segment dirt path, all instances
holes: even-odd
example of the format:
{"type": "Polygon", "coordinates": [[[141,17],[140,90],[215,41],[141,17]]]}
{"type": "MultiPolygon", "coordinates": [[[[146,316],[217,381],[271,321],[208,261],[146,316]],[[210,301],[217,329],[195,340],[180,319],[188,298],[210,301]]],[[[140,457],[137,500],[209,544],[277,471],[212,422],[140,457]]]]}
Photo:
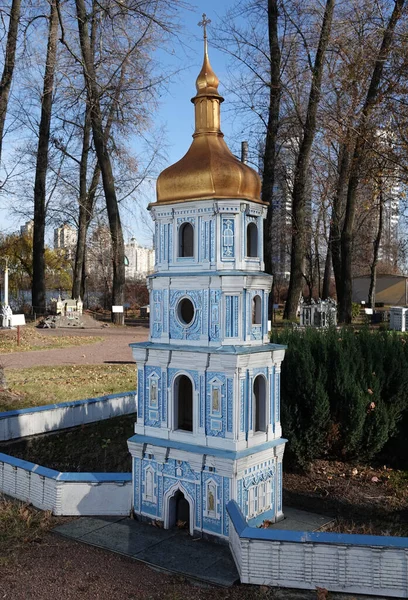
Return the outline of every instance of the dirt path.
{"type": "Polygon", "coordinates": [[[112,327],[98,327],[93,329],[73,330],[69,329],[49,330],[40,330],[44,336],[67,336],[71,335],[80,336],[89,336],[104,337],[103,341],[94,344],[78,345],[73,347],[4,354],[0,354],[0,362],[6,369],[28,368],[38,366],[71,365],[87,365],[110,363],[134,362],[129,344],[135,342],[147,341],[148,335],[148,329],[144,327],[126,327],[122,328],[112,327]]]}
{"type": "MultiPolygon", "coordinates": [[[[193,584],[181,577],[150,569],[144,564],[119,555],[58,537],[54,534],[48,534],[41,540],[27,545],[15,561],[0,569],[0,597],[9,600],[53,600],[60,597],[69,600],[258,600],[314,600],[328,596],[319,595],[314,591],[290,590],[244,585],[237,585],[227,589],[193,584]]],[[[330,600],[355,600],[355,596],[347,594],[330,594],[330,600]]],[[[370,600],[365,596],[359,596],[359,600],[370,600]]],[[[386,600],[378,597],[374,600],[386,600]]]]}

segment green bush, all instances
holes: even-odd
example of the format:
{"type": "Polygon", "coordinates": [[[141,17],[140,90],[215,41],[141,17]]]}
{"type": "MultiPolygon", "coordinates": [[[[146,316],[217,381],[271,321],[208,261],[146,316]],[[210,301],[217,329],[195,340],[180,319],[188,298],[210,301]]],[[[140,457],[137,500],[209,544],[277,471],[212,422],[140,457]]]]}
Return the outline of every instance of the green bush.
{"type": "Polygon", "coordinates": [[[358,303],[353,302],[352,305],[352,321],[356,320],[359,316],[361,308],[361,305],[358,303]]]}
{"type": "Polygon", "coordinates": [[[366,329],[357,332],[346,328],[338,330],[331,328],[324,331],[310,328],[303,331],[298,330],[275,332],[273,341],[288,346],[282,367],[281,386],[282,421],[283,433],[289,440],[287,448],[288,458],[304,468],[314,458],[328,456],[342,460],[369,461],[381,453],[381,460],[387,460],[386,448],[391,447],[389,461],[395,453],[396,444],[389,444],[390,440],[399,440],[397,446],[403,448],[406,434],[402,424],[408,412],[408,348],[407,337],[384,331],[373,332],[366,329]]]}
{"type": "MultiPolygon", "coordinates": [[[[285,402],[281,402],[282,410],[282,421],[285,425],[285,434],[290,440],[287,453],[293,455],[293,459],[303,467],[320,454],[325,443],[327,430],[330,414],[329,400],[327,390],[327,373],[320,365],[313,351],[313,346],[310,342],[311,336],[308,331],[301,335],[292,333],[286,336],[291,349],[287,352],[282,368],[281,380],[284,386],[285,402]],[[297,339],[297,344],[291,344],[291,339],[297,339]]],[[[323,344],[319,352],[324,356],[325,349],[323,344]]]]}

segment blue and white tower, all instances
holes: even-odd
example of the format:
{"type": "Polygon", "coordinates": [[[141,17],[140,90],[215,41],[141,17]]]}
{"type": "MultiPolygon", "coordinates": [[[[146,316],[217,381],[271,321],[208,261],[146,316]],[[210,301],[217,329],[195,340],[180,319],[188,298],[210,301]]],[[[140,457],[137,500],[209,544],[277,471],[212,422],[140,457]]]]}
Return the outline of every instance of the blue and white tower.
{"type": "Polygon", "coordinates": [[[136,515],[162,521],[167,529],[183,520],[191,531],[227,538],[229,526],[226,503],[235,498],[247,520],[282,519],[282,463],[285,441],[281,436],[280,413],[280,368],[284,355],[284,347],[268,343],[268,298],[273,278],[263,272],[263,222],[267,208],[260,198],[260,180],[256,172],[236,159],[225,144],[220,128],[220,105],[223,99],[218,92],[218,79],[210,67],[205,33],[204,63],[196,83],[197,93],[192,100],[195,107],[195,131],[191,147],[181,160],[161,173],[157,183],[157,201],[149,206],[155,225],[155,272],[149,279],[150,303],[150,337],[148,342],[131,344],[138,374],[138,405],[135,435],[127,442],[133,458],[133,508],[136,515]]]}

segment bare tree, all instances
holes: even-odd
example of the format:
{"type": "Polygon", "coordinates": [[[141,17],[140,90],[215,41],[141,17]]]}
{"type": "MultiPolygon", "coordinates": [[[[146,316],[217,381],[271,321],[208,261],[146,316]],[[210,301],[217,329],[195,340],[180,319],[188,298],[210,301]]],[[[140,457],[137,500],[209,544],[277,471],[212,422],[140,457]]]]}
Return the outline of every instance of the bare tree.
{"type": "Polygon", "coordinates": [[[9,18],[9,23],[6,48],[3,71],[0,83],[0,164],[1,162],[4,130],[10,91],[15,64],[15,59],[21,8],[21,0],[12,0],[9,18]]]}
{"type": "Polygon", "coordinates": [[[32,305],[39,314],[45,311],[46,305],[45,258],[44,259],[45,242],[46,196],[46,180],[47,176],[51,118],[57,53],[58,19],[57,0],[50,0],[49,29],[43,91],[41,103],[41,110],[34,191],[34,220],[33,243],[33,268],[32,305]]]}
{"type": "Polygon", "coordinates": [[[288,296],[285,307],[284,318],[291,319],[296,317],[299,300],[302,288],[306,239],[305,241],[306,226],[307,180],[311,151],[316,129],[316,119],[320,98],[325,56],[329,41],[334,9],[334,0],[327,0],[321,28],[319,43],[314,64],[307,112],[295,172],[292,199],[292,225],[293,223],[291,258],[291,273],[289,285],[288,296]]]}
{"type": "Polygon", "coordinates": [[[357,137],[352,157],[347,189],[347,197],[344,222],[341,235],[341,292],[339,306],[339,318],[340,322],[350,323],[352,318],[352,247],[357,198],[357,189],[359,184],[361,167],[367,147],[365,135],[370,117],[378,101],[385,62],[388,58],[391,50],[394,31],[401,16],[404,5],[404,0],[395,0],[394,8],[384,31],[382,42],[374,66],[370,83],[361,113],[360,121],[356,130],[357,137]]]}
{"type": "Polygon", "coordinates": [[[268,207],[264,232],[264,252],[265,268],[268,273],[273,274],[273,251],[272,247],[273,241],[273,195],[275,175],[276,159],[276,148],[279,120],[280,98],[281,89],[280,80],[280,69],[281,55],[278,34],[278,0],[268,0],[268,32],[270,63],[270,74],[268,120],[265,139],[265,148],[263,158],[262,189],[262,200],[268,203],[268,207]]]}
{"type": "MultiPolygon", "coordinates": [[[[103,124],[96,78],[88,28],[88,21],[84,0],[76,0],[79,35],[84,74],[90,106],[90,116],[95,147],[99,165],[101,172],[111,234],[112,244],[113,280],[112,289],[112,305],[124,305],[125,268],[124,259],[124,244],[122,228],[110,157],[103,129],[103,124]]],[[[118,324],[123,324],[123,313],[113,313],[113,321],[118,324]]]]}

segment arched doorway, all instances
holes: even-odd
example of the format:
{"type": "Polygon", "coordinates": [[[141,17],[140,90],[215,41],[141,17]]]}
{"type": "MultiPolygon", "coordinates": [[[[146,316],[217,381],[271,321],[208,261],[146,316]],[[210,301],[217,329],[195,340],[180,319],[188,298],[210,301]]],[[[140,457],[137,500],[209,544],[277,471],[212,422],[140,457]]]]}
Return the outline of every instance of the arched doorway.
{"type": "Polygon", "coordinates": [[[184,493],[178,486],[173,488],[165,494],[164,503],[165,512],[164,519],[164,527],[167,529],[176,528],[188,531],[192,536],[193,532],[193,504],[190,497],[184,493]]]}

